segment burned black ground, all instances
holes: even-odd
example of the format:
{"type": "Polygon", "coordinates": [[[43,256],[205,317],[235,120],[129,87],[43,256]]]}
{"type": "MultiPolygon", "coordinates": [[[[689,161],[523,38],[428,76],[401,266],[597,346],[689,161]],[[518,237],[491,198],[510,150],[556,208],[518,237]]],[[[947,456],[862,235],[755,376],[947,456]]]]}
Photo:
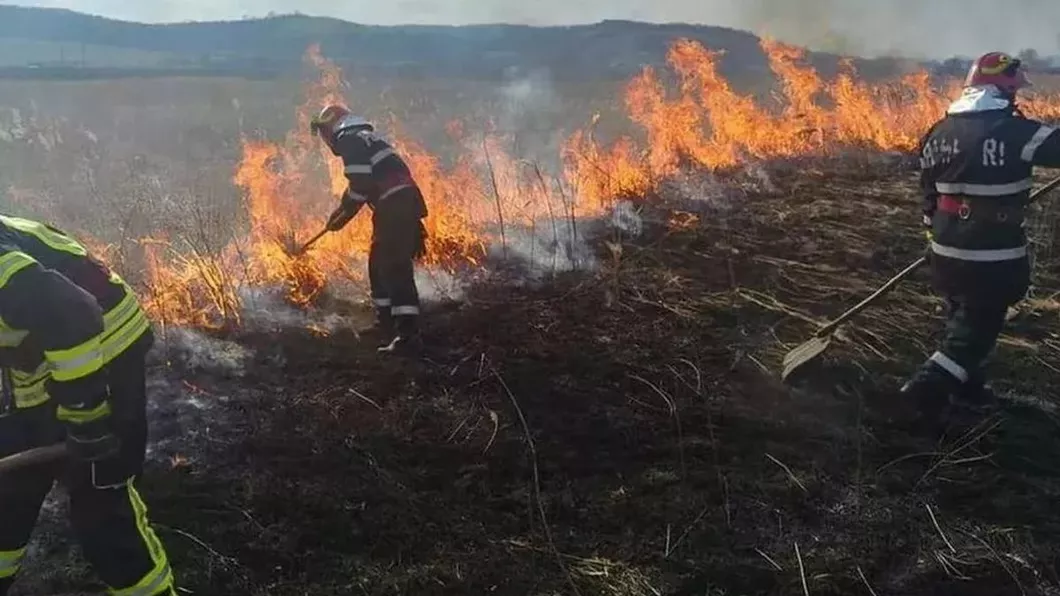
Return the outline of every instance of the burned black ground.
{"type": "MultiPolygon", "coordinates": [[[[157,401],[194,394],[208,409],[166,419],[163,453],[189,460],[155,460],[143,486],[185,592],[210,595],[393,594],[773,595],[1060,594],[1060,420],[1051,410],[1060,359],[1056,269],[1040,259],[1038,285],[1011,323],[998,355],[997,388],[1008,397],[1000,414],[936,439],[915,434],[891,392],[931,349],[941,327],[937,300],[921,276],[848,327],[826,357],[788,388],[775,380],[782,354],[813,332],[813,324],[839,313],[921,254],[915,199],[909,181],[863,172],[818,172],[806,167],[799,174],[776,172],[767,186],[737,178],[721,203],[658,201],[640,207],[645,229],[636,239],[615,232],[599,243],[600,270],[568,274],[541,285],[480,283],[458,304],[438,306],[427,320],[428,359],[418,364],[383,362],[370,339],[346,331],[322,338],[308,330],[234,337],[255,354],[238,376],[183,370],[177,361],[156,370],[157,401]]],[[[90,586],[91,577],[63,543],[47,542],[28,570],[21,594],[74,593],[90,586]]]]}

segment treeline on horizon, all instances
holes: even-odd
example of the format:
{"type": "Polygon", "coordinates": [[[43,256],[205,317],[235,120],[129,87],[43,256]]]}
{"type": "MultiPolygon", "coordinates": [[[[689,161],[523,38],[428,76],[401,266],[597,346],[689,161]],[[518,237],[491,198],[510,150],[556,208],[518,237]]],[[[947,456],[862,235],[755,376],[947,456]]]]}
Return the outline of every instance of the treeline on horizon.
{"type": "MultiPolygon", "coordinates": [[[[437,26],[370,26],[329,18],[289,14],[229,21],[156,24],[125,22],[68,10],[0,5],[0,40],[22,40],[59,46],[58,55],[35,56],[22,63],[0,65],[0,78],[45,79],[131,77],[155,77],[179,75],[273,78],[301,70],[306,49],[317,43],[326,57],[362,75],[408,78],[450,78],[498,80],[545,69],[557,81],[620,80],[638,73],[644,65],[663,66],[670,43],[677,38],[690,38],[725,53],[720,66],[722,74],[735,80],[753,78],[768,73],[768,64],[758,45],[759,39],[749,32],[720,27],[682,24],[658,24],[611,20],[589,25],[542,27],[509,25],[437,26]],[[120,66],[107,63],[106,54],[97,48],[145,52],[144,64],[120,66]]],[[[877,77],[908,70],[911,60],[883,58],[855,60],[855,66],[867,77],[877,77]]],[[[916,63],[944,76],[961,75],[971,58],[955,57],[948,60],[916,63]]],[[[1060,57],[1043,57],[1031,48],[1020,53],[1034,70],[1060,73],[1060,57]]],[[[826,77],[837,72],[840,56],[812,51],[807,58],[826,77]]]]}

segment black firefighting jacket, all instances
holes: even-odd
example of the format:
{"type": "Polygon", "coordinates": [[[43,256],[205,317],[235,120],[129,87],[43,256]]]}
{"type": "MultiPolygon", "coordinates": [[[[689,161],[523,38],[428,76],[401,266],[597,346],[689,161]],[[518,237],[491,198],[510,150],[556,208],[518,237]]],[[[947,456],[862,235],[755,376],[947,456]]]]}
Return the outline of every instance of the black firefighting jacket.
{"type": "Polygon", "coordinates": [[[333,146],[343,161],[345,174],[349,184],[347,195],[348,199],[363,202],[371,206],[375,213],[374,217],[415,221],[427,216],[426,204],[407,164],[388,142],[367,127],[343,127],[341,120],[337,126],[333,146]]]}
{"type": "Polygon", "coordinates": [[[1060,167],[1060,133],[1054,128],[1023,116],[1007,98],[991,86],[969,88],[949,108],[946,116],[935,124],[922,139],[919,148],[925,224],[931,227],[931,257],[936,288],[945,295],[1013,304],[1021,300],[1029,287],[1030,277],[1026,235],[1024,228],[1025,209],[1032,186],[1033,166],[1060,167]]]}
{"type": "Polygon", "coordinates": [[[92,257],[82,245],[58,229],[29,219],[0,215],[0,366],[5,380],[0,399],[0,418],[44,404],[54,397],[58,419],[69,424],[87,424],[108,416],[111,406],[107,399],[105,366],[118,355],[135,345],[148,346],[153,339],[150,324],[135,295],[122,279],[92,257]]]}

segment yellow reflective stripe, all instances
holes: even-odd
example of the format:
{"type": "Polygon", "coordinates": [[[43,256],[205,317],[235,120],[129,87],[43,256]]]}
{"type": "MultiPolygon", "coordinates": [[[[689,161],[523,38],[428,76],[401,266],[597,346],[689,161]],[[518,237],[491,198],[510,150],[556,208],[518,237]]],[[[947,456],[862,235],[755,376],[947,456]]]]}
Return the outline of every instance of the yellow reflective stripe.
{"type": "Polygon", "coordinates": [[[16,387],[21,386],[26,386],[31,385],[41,380],[46,379],[50,372],[49,363],[44,359],[33,372],[16,369],[11,369],[13,383],[16,387]]]}
{"type": "Polygon", "coordinates": [[[9,227],[30,235],[53,249],[63,252],[80,256],[87,255],[87,250],[72,238],[49,228],[43,223],[27,219],[10,216],[0,216],[0,222],[9,227]]]}
{"type": "Polygon", "coordinates": [[[108,593],[115,596],[154,596],[165,590],[172,590],[174,582],[174,577],[164,548],[157,536],[150,526],[147,519],[147,507],[133,485],[133,479],[126,482],[130,504],[133,510],[136,527],[154,565],[152,569],[136,584],[130,587],[117,589],[112,587],[108,593]]]}
{"type": "Polygon", "coordinates": [[[0,551],[0,579],[10,578],[17,574],[21,566],[22,561],[25,555],[26,549],[22,548],[20,549],[5,551],[0,551]]]}
{"type": "Polygon", "coordinates": [[[12,369],[13,392],[17,408],[29,408],[46,402],[50,397],[46,389],[46,384],[50,371],[44,365],[35,373],[26,373],[12,369]]]}
{"type": "MultiPolygon", "coordinates": [[[[104,331],[95,338],[75,348],[45,353],[46,360],[32,373],[12,369],[16,409],[24,409],[41,405],[50,399],[45,382],[49,376],[58,381],[72,380],[94,372],[107,364],[126,350],[150,329],[151,323],[131,288],[118,276],[112,272],[110,281],[124,288],[126,294],[119,303],[104,314],[104,331]],[[95,352],[90,350],[94,344],[95,352]]],[[[28,332],[9,329],[0,319],[0,347],[16,347],[26,336],[28,332]]]]}
{"type": "Polygon", "coordinates": [[[113,280],[124,288],[126,294],[119,304],[104,314],[104,331],[101,336],[101,350],[103,354],[104,363],[108,363],[123,352],[150,328],[150,321],[142,309],[134,292],[125,282],[115,276],[113,280]]]}
{"type": "Polygon", "coordinates": [[[150,322],[144,313],[140,312],[139,315],[130,320],[121,328],[114,331],[111,336],[105,339],[101,346],[104,362],[108,363],[127,349],[148,330],[150,326],[150,322]]]}
{"type": "Polygon", "coordinates": [[[127,291],[125,297],[121,300],[117,306],[104,313],[104,334],[113,329],[122,325],[126,320],[135,315],[135,311],[138,310],[138,302],[134,294],[127,291]]]}
{"type": "MultiPolygon", "coordinates": [[[[50,399],[47,389],[46,382],[52,371],[45,362],[35,373],[25,373],[21,371],[12,370],[14,385],[13,391],[17,408],[27,408],[39,405],[50,399]]],[[[146,332],[150,326],[150,320],[141,312],[130,321],[124,330],[116,330],[112,338],[103,345],[104,363],[108,363],[123,352],[146,332]]]]}
{"type": "Polygon", "coordinates": [[[19,251],[11,251],[0,256],[0,286],[6,285],[13,275],[22,269],[35,263],[35,259],[23,252],[19,251]]]}
{"type": "Polygon", "coordinates": [[[62,405],[58,406],[56,410],[56,416],[59,421],[75,424],[85,424],[93,422],[106,417],[112,413],[109,401],[105,401],[94,408],[87,410],[72,409],[62,405]]]}
{"type": "Polygon", "coordinates": [[[42,381],[42,383],[29,390],[25,390],[21,391],[17,389],[14,391],[14,395],[16,404],[16,408],[21,409],[31,408],[42,404],[46,402],[51,398],[42,381]]]}
{"type": "Polygon", "coordinates": [[[55,380],[61,382],[73,380],[86,376],[102,368],[103,364],[102,354],[100,348],[100,338],[98,335],[91,339],[71,348],[43,352],[51,365],[52,375],[55,380]]]}
{"type": "MultiPolygon", "coordinates": [[[[162,570],[153,571],[137,584],[131,587],[122,589],[109,589],[108,594],[119,596],[157,596],[165,590],[172,590],[174,583],[174,577],[168,562],[162,570]]],[[[166,591],[165,594],[169,594],[173,592],[166,591]]]]}
{"type": "Polygon", "coordinates": [[[17,389],[15,392],[15,404],[17,406],[6,413],[0,415],[0,419],[31,408],[38,407],[48,402],[50,397],[42,383],[31,392],[26,392],[20,393],[17,389]]]}
{"type": "Polygon", "coordinates": [[[19,346],[24,338],[29,334],[25,331],[14,330],[9,328],[8,329],[0,330],[0,347],[7,347],[11,348],[19,346]]]}
{"type": "MultiPolygon", "coordinates": [[[[103,365],[107,364],[126,350],[150,328],[151,323],[131,290],[122,301],[104,315],[105,331],[100,335],[102,339],[100,349],[103,365]]],[[[53,365],[46,360],[33,373],[12,369],[13,391],[17,409],[23,409],[38,406],[48,401],[50,397],[47,391],[46,380],[52,375],[53,365]]],[[[18,332],[22,338],[25,332],[18,332]]],[[[4,334],[0,330],[0,338],[4,334]]]]}

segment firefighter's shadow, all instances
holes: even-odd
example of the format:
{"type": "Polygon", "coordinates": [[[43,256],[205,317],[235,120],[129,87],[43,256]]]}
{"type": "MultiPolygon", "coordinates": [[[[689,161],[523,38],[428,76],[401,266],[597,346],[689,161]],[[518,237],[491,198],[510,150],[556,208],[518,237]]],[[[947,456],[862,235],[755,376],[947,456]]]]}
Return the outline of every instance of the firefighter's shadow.
{"type": "Polygon", "coordinates": [[[1044,400],[1021,397],[1003,398],[997,415],[998,423],[994,442],[995,450],[993,459],[1001,468],[1024,476],[1055,480],[1060,486],[1060,412],[1056,405],[1044,400]]]}

